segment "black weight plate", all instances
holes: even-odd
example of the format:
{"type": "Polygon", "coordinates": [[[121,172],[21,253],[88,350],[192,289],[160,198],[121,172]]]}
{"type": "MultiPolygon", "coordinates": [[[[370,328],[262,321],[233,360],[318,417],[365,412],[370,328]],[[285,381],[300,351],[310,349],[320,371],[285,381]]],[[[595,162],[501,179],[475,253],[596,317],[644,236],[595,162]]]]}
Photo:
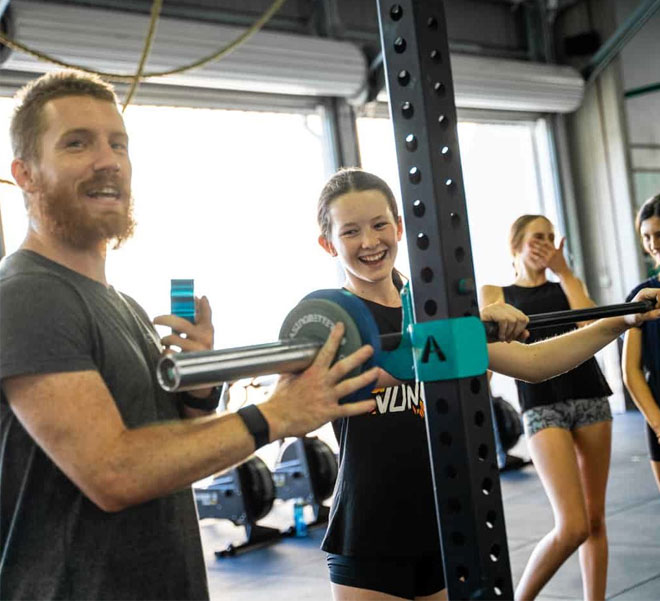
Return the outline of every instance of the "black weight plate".
{"type": "MultiPolygon", "coordinates": [[[[280,340],[293,339],[304,339],[324,343],[327,339],[333,326],[341,321],[345,327],[344,337],[335,360],[340,360],[359,349],[363,343],[357,326],[351,315],[338,304],[326,299],[304,299],[292,309],[285,319],[280,330],[279,336],[280,340]]],[[[361,369],[357,368],[346,377],[352,377],[361,373],[361,369]]]]}
{"type": "Polygon", "coordinates": [[[326,500],[332,495],[338,472],[337,460],[333,452],[327,444],[315,437],[304,437],[304,443],[314,496],[319,504],[326,500]]]}
{"type": "Polygon", "coordinates": [[[237,472],[239,477],[245,510],[248,521],[253,523],[262,518],[271,511],[275,497],[275,490],[272,475],[265,462],[256,456],[253,456],[237,467],[237,472]]]}

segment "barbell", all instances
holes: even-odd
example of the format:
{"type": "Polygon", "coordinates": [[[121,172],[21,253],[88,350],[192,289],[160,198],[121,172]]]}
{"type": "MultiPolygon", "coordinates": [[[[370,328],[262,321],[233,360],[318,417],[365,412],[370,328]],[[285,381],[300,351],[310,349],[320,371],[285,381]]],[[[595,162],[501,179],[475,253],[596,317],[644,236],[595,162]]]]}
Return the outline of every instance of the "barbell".
{"type": "MultiPolygon", "coordinates": [[[[206,388],[245,378],[277,373],[294,373],[302,371],[311,364],[337,321],[345,325],[345,333],[335,360],[343,359],[367,343],[374,348],[373,357],[347,377],[355,375],[377,364],[398,379],[439,380],[483,374],[487,367],[486,341],[497,341],[498,326],[497,322],[483,322],[472,316],[413,324],[409,290],[402,290],[403,320],[401,333],[380,335],[376,322],[366,304],[358,297],[345,290],[318,290],[306,296],[286,317],[280,330],[278,341],[264,344],[200,352],[186,352],[165,356],[158,362],[157,375],[160,385],[171,392],[206,388]]],[[[527,330],[534,330],[602,318],[649,311],[656,306],[652,300],[530,315],[527,330]]],[[[364,389],[349,398],[364,398],[364,389]]]]}

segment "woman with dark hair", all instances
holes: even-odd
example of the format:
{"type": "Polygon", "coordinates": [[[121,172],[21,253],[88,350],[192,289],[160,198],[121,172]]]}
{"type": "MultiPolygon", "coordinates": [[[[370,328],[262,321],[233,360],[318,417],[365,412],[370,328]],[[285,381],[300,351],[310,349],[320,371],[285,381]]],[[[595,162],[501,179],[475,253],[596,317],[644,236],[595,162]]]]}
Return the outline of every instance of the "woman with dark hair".
{"type": "MultiPolygon", "coordinates": [[[[328,564],[334,600],[446,599],[441,552],[435,515],[433,487],[424,419],[425,403],[419,382],[398,382],[390,377],[381,379],[379,385],[387,387],[373,391],[378,404],[372,414],[340,420],[333,424],[340,446],[339,472],[323,550],[328,552],[328,564]]],[[[401,331],[401,275],[393,268],[403,229],[394,196],[385,182],[376,176],[358,169],[344,169],[334,175],[323,189],[318,203],[319,243],[330,255],[338,258],[345,272],[344,288],[361,298],[372,312],[381,334],[401,331]]],[[[537,345],[493,343],[488,346],[490,369],[528,381],[539,381],[572,368],[591,356],[632,324],[660,313],[660,309],[649,315],[601,320],[589,327],[537,345]]],[[[481,319],[499,322],[499,339],[506,342],[527,336],[525,315],[511,306],[499,303],[482,309],[481,319]]],[[[639,295],[645,298],[650,294],[646,290],[639,295]]],[[[660,290],[650,295],[660,298],[660,290]]]]}
{"type": "MultiPolygon", "coordinates": [[[[578,548],[582,575],[584,599],[604,599],[607,579],[608,546],[605,522],[605,501],[611,451],[611,411],[607,397],[611,391],[595,360],[591,358],[575,369],[544,382],[531,384],[520,379],[516,381],[526,437],[533,462],[552,507],[555,523],[554,528],[535,547],[516,589],[516,599],[533,599],[569,556],[578,548]]],[[[482,303],[507,302],[529,315],[595,306],[583,284],[573,273],[563,256],[564,238],[556,247],[553,224],[542,215],[522,215],[511,226],[509,241],[515,273],[515,282],[507,287],[484,285],[481,291],[482,303]],[[548,269],[558,277],[558,282],[549,282],[546,275],[548,269]]],[[[526,342],[531,343],[576,329],[576,324],[533,332],[526,342]]]]}
{"type": "MultiPolygon", "coordinates": [[[[660,323],[652,322],[629,330],[625,336],[622,365],[625,384],[635,403],[644,416],[646,423],[647,438],[651,467],[657,484],[660,489],[660,323]]],[[[656,269],[660,267],[660,193],[645,202],[638,213],[636,220],[636,230],[640,236],[644,251],[653,259],[656,269]]],[[[657,274],[639,285],[629,294],[628,298],[633,297],[637,291],[643,288],[660,288],[660,283],[657,274]]]]}

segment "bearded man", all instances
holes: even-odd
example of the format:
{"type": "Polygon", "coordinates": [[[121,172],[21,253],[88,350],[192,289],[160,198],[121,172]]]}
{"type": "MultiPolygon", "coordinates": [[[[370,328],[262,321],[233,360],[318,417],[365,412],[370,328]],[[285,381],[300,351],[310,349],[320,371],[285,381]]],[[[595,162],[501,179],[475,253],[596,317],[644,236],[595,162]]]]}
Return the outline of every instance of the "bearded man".
{"type": "Polygon", "coordinates": [[[10,128],[14,154],[11,173],[23,191],[29,218],[28,232],[20,249],[0,263],[0,599],[206,599],[208,590],[191,483],[240,462],[261,445],[286,436],[299,436],[333,419],[373,410],[374,400],[339,406],[338,399],[376,380],[377,368],[346,380],[344,376],[371,356],[370,346],[332,364],[344,330],[339,323],[311,366],[301,375],[282,378],[268,402],[232,413],[216,414],[217,396],[210,390],[171,394],[157,386],[155,367],[164,347],[173,344],[187,351],[213,348],[211,309],[206,298],[198,299],[195,324],[171,315],[154,320],[178,332],[160,339],[141,306],[109,285],[104,274],[108,244],[119,244],[132,234],[131,168],[127,135],[113,89],[96,77],[69,71],[45,75],[22,89],[10,128]]]}

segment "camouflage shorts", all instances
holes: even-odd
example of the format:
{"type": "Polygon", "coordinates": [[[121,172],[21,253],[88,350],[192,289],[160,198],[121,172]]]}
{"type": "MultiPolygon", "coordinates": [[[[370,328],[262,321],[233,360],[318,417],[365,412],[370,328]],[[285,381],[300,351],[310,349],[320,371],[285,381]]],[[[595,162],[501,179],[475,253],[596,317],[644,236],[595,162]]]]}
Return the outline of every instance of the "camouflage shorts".
{"type": "Polygon", "coordinates": [[[522,415],[525,433],[527,437],[531,437],[539,431],[546,428],[553,427],[572,430],[599,422],[612,420],[612,416],[609,402],[606,397],[597,397],[584,399],[571,399],[537,407],[526,410],[522,415]]]}

